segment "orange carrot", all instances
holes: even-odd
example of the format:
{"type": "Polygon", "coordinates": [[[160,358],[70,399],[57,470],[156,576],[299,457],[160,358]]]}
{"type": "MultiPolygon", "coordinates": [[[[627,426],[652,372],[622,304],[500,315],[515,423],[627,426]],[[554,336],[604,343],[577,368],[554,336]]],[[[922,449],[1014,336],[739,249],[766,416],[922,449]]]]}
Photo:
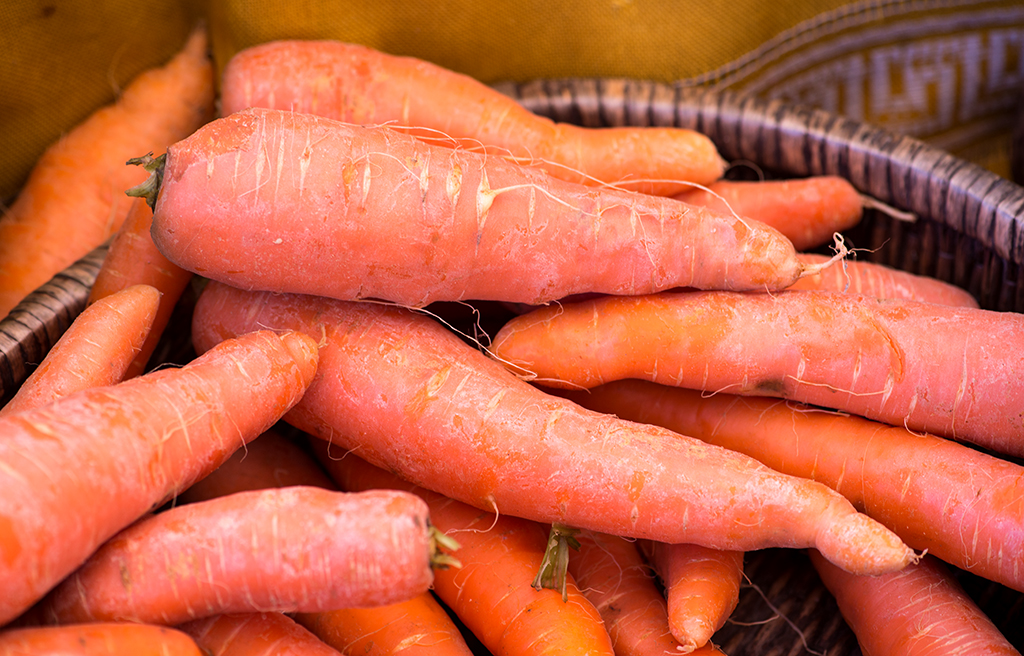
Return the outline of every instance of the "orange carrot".
{"type": "Polygon", "coordinates": [[[167,325],[176,304],[194,275],[173,264],[157,250],[150,233],[152,222],[152,211],[143,199],[136,199],[131,205],[126,218],[114,238],[90,292],[87,304],[92,304],[109,295],[135,284],[147,284],[161,291],[161,301],[149,335],[123,377],[130,378],[143,372],[167,325]]]}
{"type": "Polygon", "coordinates": [[[121,381],[132,360],[150,333],[160,300],[160,292],[147,285],[137,285],[125,289],[84,310],[73,322],[7,404],[0,408],[0,416],[40,406],[80,390],[114,384],[121,381]]]}
{"type": "Polygon", "coordinates": [[[542,565],[547,547],[547,529],[538,523],[507,515],[498,516],[451,499],[441,494],[420,488],[369,464],[352,453],[333,455],[327,442],[314,443],[315,454],[343,490],[391,488],[411,491],[423,498],[429,506],[432,520],[439,530],[458,541],[460,567],[436,573],[434,591],[492,654],[538,654],[567,653],[612,656],[614,650],[599,613],[581,593],[570,576],[566,576],[564,592],[548,589],[535,589],[530,583],[542,565]]]}
{"type": "Polygon", "coordinates": [[[583,292],[633,294],[680,286],[743,289],[779,289],[816,270],[800,264],[790,242],[774,229],[665,198],[576,185],[492,156],[432,146],[386,128],[364,128],[314,116],[273,110],[248,110],[214,121],[168,150],[157,202],[152,234],[159,249],[171,260],[186,269],[241,288],[317,294],[348,300],[375,298],[410,306],[467,299],[541,303],[583,292]]]}
{"type": "Polygon", "coordinates": [[[1024,431],[1019,410],[1024,406],[1024,343],[1024,315],[820,291],[786,291],[776,294],[746,294],[723,292],[665,293],[634,298],[609,297],[540,309],[510,320],[496,336],[491,349],[495,357],[548,386],[587,388],[628,377],[709,392],[778,397],[840,410],[908,428],[972,442],[1004,454],[1024,455],[1024,431]]]}
{"type": "Polygon", "coordinates": [[[215,614],[269,611],[290,612],[317,612],[346,607],[363,607],[394,603],[426,592],[432,583],[433,544],[427,505],[415,495],[390,489],[353,494],[305,486],[243,492],[173,508],[139,520],[113,537],[37,605],[33,615],[50,624],[119,620],[174,625],[215,614]]]}
{"type": "Polygon", "coordinates": [[[841,177],[822,175],[799,179],[752,181],[719,180],[707,185],[705,189],[692,188],[674,196],[677,200],[760,221],[777,229],[789,238],[797,250],[806,250],[830,242],[834,233],[846,230],[858,224],[863,216],[863,198],[850,182],[841,177]]]}
{"type": "Polygon", "coordinates": [[[665,587],[669,627],[672,634],[684,647],[683,651],[691,651],[707,644],[715,632],[723,626],[739,602],[739,591],[743,574],[743,552],[709,549],[695,544],[667,544],[645,540],[640,546],[665,587]]]}
{"type": "MultiPolygon", "coordinates": [[[[812,289],[839,291],[891,299],[902,299],[965,307],[979,308],[977,300],[966,290],[934,278],[918,275],[883,265],[865,261],[859,261],[847,258],[838,264],[822,269],[818,273],[801,278],[787,289],[793,290],[812,289]]],[[[809,265],[822,264],[829,260],[828,256],[809,253],[799,253],[798,258],[809,265]]]]}
{"type": "Polygon", "coordinates": [[[4,656],[123,656],[128,653],[137,656],[205,656],[192,638],[182,631],[170,627],[124,622],[103,622],[98,623],[75,624],[52,627],[37,627],[0,630],[0,653],[4,656]]]}
{"type": "Polygon", "coordinates": [[[191,133],[213,116],[213,66],[208,57],[205,29],[196,29],[183,48],[166,66],[144,72],[127,86],[116,103],[100,109],[47,150],[38,161],[20,193],[0,222],[0,317],[6,316],[22,298],[111,236],[126,216],[129,202],[123,191],[145,179],[144,172],[124,164],[130,158],[149,151],[159,152],[191,133]]]}
{"type": "Polygon", "coordinates": [[[340,656],[339,652],[321,640],[292,619],[281,613],[245,613],[217,615],[184,623],[177,628],[188,634],[211,656],[340,656]]]}
{"type": "Polygon", "coordinates": [[[70,573],[111,536],[216,467],[236,449],[268,428],[297,401],[314,376],[317,362],[316,342],[304,335],[261,332],[230,340],[181,368],[160,370],[116,385],[83,390],[40,408],[7,414],[0,421],[0,547],[0,625],[17,616],[70,573]]]}
{"type": "Polygon", "coordinates": [[[921,656],[939,654],[1005,655],[1019,656],[1019,652],[1011,645],[987,616],[964,591],[941,562],[929,556],[899,572],[876,577],[857,577],[837,569],[812,550],[809,556],[825,584],[835,597],[843,616],[855,634],[864,656],[921,656]]]}
{"type": "Polygon", "coordinates": [[[847,415],[768,398],[742,397],[723,393],[705,397],[702,392],[625,379],[582,392],[562,393],[589,409],[612,413],[629,420],[656,424],[750,456],[778,471],[819,481],[844,494],[857,508],[891,528],[913,549],[929,552],[956,566],[1019,591],[1024,591],[1024,572],[1020,566],[1019,545],[1024,543],[1024,467],[942,438],[847,415]]]}
{"type": "Polygon", "coordinates": [[[593,129],[555,122],[528,111],[513,99],[472,78],[416,58],[395,56],[352,43],[307,40],[264,43],[241,51],[226,64],[222,81],[222,111],[225,115],[253,106],[316,114],[355,124],[386,124],[413,128],[412,133],[435,142],[487,150],[541,166],[556,176],[591,185],[613,183],[625,188],[665,195],[687,188],[680,181],[708,184],[722,176],[724,163],[711,139],[689,129],[663,127],[629,127],[593,129]]]}
{"type": "Polygon", "coordinates": [[[211,281],[197,302],[193,317],[193,342],[199,351],[258,326],[302,331],[320,340],[322,356],[316,380],[285,420],[416,484],[479,508],[538,521],[666,542],[692,542],[715,548],[744,551],[769,546],[815,545],[844,567],[858,572],[895,570],[908,563],[914,554],[888,530],[853,509],[847,500],[824,485],[774,472],[750,458],[655,427],[632,423],[591,411],[532,387],[431,319],[419,313],[379,304],[335,301],[321,297],[245,292],[211,281]]]}
{"type": "MultiPolygon", "coordinates": [[[[667,604],[635,542],[616,536],[588,531],[581,531],[575,535],[579,543],[578,553],[573,553],[567,566],[583,593],[599,610],[610,634],[617,656],[660,656],[673,653],[686,653],[686,648],[674,639],[669,629],[667,604]]],[[[698,656],[708,656],[722,653],[713,645],[709,644],[704,647],[690,652],[698,656]]]]}

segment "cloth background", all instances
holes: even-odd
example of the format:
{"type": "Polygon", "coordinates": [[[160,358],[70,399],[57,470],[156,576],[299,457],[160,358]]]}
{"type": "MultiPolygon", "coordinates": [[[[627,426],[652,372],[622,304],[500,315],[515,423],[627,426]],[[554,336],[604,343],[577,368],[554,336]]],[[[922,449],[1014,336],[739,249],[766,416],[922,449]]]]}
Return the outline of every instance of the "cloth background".
{"type": "Polygon", "coordinates": [[[218,69],[239,49],[281,38],[330,38],[360,43],[392,53],[420,57],[491,83],[565,77],[623,77],[686,85],[702,85],[791,100],[917,136],[1010,178],[1011,137],[1024,87],[1024,3],[1020,0],[891,0],[885,1],[803,0],[775,3],[762,0],[495,0],[295,0],[287,3],[265,0],[4,0],[0,5],[0,200],[11,200],[38,155],[63,132],[109,101],[141,70],[164,63],[180,48],[193,24],[206,20],[218,69]]]}

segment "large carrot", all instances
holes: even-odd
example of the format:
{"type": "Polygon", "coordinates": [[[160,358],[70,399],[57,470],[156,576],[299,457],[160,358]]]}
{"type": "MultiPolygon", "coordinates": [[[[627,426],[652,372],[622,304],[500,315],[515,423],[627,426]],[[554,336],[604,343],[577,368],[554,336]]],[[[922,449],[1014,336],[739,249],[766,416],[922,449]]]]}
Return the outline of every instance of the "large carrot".
{"type": "Polygon", "coordinates": [[[197,129],[213,116],[214,72],[208,55],[205,29],[196,28],[181,52],[163,67],[146,71],[126,87],[116,103],[102,108],[51,146],[40,158],[13,204],[0,220],[0,317],[6,316],[22,298],[114,234],[126,216],[130,200],[123,191],[145,179],[145,174],[135,167],[124,166],[127,159],[151,151],[160,152],[197,129]]]}
{"type": "Polygon", "coordinates": [[[147,284],[161,291],[161,301],[149,335],[130,364],[124,378],[130,378],[142,374],[169,321],[176,304],[194,275],[173,264],[157,250],[151,236],[152,211],[143,199],[137,199],[131,205],[126,218],[115,236],[91,289],[87,304],[92,304],[131,285],[147,284]]]}
{"type": "MultiPolygon", "coordinates": [[[[839,291],[888,299],[901,299],[955,306],[979,308],[978,301],[967,291],[955,285],[931,277],[915,274],[881,264],[847,258],[840,263],[823,269],[815,274],[801,278],[787,289],[794,290],[814,290],[839,291]]],[[[809,253],[801,253],[797,256],[808,265],[823,264],[832,258],[825,255],[809,253]]]]}
{"type": "Polygon", "coordinates": [[[672,634],[688,651],[708,644],[715,632],[723,626],[738,605],[740,587],[743,576],[743,552],[715,550],[692,544],[669,544],[644,540],[642,549],[665,587],[669,627],[672,634]]]}
{"type": "Polygon", "coordinates": [[[746,294],[723,292],[665,293],[632,298],[608,297],[540,309],[512,319],[497,334],[491,349],[495,357],[549,387],[586,388],[629,377],[715,393],[779,397],[840,410],[916,430],[969,441],[1006,454],[1024,455],[1024,379],[1018,373],[1024,366],[1024,315],[818,291],[787,291],[776,294],[746,294]]]}
{"type": "Polygon", "coordinates": [[[666,542],[692,542],[729,550],[813,544],[846,569],[862,572],[898,569],[911,560],[914,554],[888,530],[853,509],[848,501],[822,484],[780,474],[747,457],[657,428],[589,411],[530,386],[429,317],[389,305],[335,301],[321,297],[247,292],[211,281],[198,300],[193,317],[193,342],[200,351],[255,326],[299,330],[320,339],[322,355],[317,379],[285,420],[420,485],[476,507],[535,520],[666,542]]]}
{"type": "Polygon", "coordinates": [[[394,490],[346,493],[309,486],[249,491],[176,507],[139,520],[106,542],[77,570],[38,603],[32,615],[50,624],[120,620],[173,625],[212,615],[247,612],[319,612],[347,607],[366,607],[399,602],[427,592],[432,582],[432,564],[435,548],[426,504],[415,494],[394,490]]]}
{"type": "Polygon", "coordinates": [[[228,341],[182,368],[157,371],[113,386],[86,389],[36,409],[12,413],[0,418],[0,584],[5,593],[0,600],[0,625],[14,618],[85,561],[105,540],[222,463],[233,451],[268,428],[298,400],[314,376],[317,360],[317,343],[305,335],[260,332],[228,341]]]}
{"type": "Polygon", "coordinates": [[[820,481],[845,495],[857,508],[891,528],[913,549],[929,552],[956,566],[1019,591],[1024,591],[1024,572],[1019,546],[1024,543],[1024,467],[943,438],[914,432],[857,417],[773,399],[720,394],[705,396],[701,392],[636,380],[622,380],[585,391],[567,391],[562,393],[586,407],[636,421],[656,424],[750,456],[779,471],[820,481]]]}
{"type": "Polygon", "coordinates": [[[188,634],[211,656],[341,656],[339,652],[285,614],[273,612],[267,613],[254,612],[216,615],[184,623],[177,628],[188,634]]]}
{"type": "Polygon", "coordinates": [[[317,457],[343,490],[363,490],[392,488],[410,491],[422,497],[429,506],[432,520],[439,530],[458,541],[460,568],[437,573],[434,584],[434,591],[492,654],[521,656],[561,653],[613,656],[614,649],[599,612],[582,594],[568,574],[563,591],[534,588],[532,581],[544,562],[547,545],[547,528],[538,523],[507,515],[498,516],[411,484],[392,474],[373,466],[352,453],[332,454],[330,444],[319,440],[314,445],[317,457]]]}
{"type": "Polygon", "coordinates": [[[33,372],[18,389],[9,402],[0,409],[0,415],[37,407],[80,390],[114,384],[121,381],[130,364],[150,333],[160,302],[160,293],[154,288],[147,285],[137,285],[125,289],[87,308],[75,319],[33,372]]]}
{"type": "Polygon", "coordinates": [[[317,294],[348,300],[376,298],[411,306],[467,299],[541,303],[583,292],[633,294],[680,286],[740,289],[779,289],[821,268],[801,265],[790,242],[772,228],[668,199],[614,190],[582,187],[492,156],[432,146],[384,127],[364,128],[305,114],[253,109],[214,121],[168,150],[153,221],[153,239],[166,257],[184,268],[241,288],[317,294]]]}
{"type": "Polygon", "coordinates": [[[591,185],[612,184],[649,193],[668,194],[687,188],[679,182],[707,184],[721,177],[725,165],[711,140],[698,132],[681,128],[631,127],[595,129],[557,123],[528,111],[516,101],[474,79],[420,59],[395,56],[359,45],[339,41],[273,41],[238,52],[225,66],[222,81],[222,111],[225,115],[253,106],[316,114],[355,124],[386,124],[409,127],[420,137],[459,146],[484,149],[544,167],[555,176],[591,185]]]}
{"type": "Polygon", "coordinates": [[[858,224],[863,216],[863,198],[850,182],[841,177],[822,175],[799,179],[756,181],[718,180],[702,188],[692,188],[673,196],[678,200],[759,221],[776,228],[790,239],[797,250],[804,251],[831,241],[833,234],[846,230],[858,224]]]}
{"type": "Polygon", "coordinates": [[[136,656],[206,656],[189,634],[170,627],[129,622],[99,622],[46,627],[32,627],[0,630],[0,653],[4,656],[122,656],[129,654],[136,656]]]}
{"type": "Polygon", "coordinates": [[[989,618],[963,590],[942,562],[928,556],[899,572],[876,577],[857,577],[836,568],[812,550],[811,560],[826,586],[835,597],[844,618],[853,630],[864,656],[923,656],[937,654],[962,654],[1019,656],[1019,652],[1011,645],[989,618]]]}
{"type": "MultiPolygon", "coordinates": [[[[616,654],[620,656],[661,656],[667,654],[688,652],[687,648],[672,636],[669,626],[667,603],[635,542],[616,536],[588,531],[579,531],[575,536],[579,544],[578,553],[573,553],[568,564],[569,569],[583,593],[599,610],[611,636],[616,654]]],[[[710,644],[689,652],[695,656],[708,656],[721,653],[714,645],[710,644]]]]}

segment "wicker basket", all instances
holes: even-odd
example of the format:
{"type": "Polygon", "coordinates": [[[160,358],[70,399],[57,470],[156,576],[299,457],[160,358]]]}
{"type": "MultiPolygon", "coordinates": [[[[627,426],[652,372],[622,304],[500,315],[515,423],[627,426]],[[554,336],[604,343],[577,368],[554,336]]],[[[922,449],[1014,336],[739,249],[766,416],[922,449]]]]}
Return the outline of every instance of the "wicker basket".
{"type": "MultiPolygon", "coordinates": [[[[562,121],[588,126],[657,125],[690,127],[710,135],[726,159],[734,163],[729,176],[799,177],[814,174],[835,174],[847,178],[863,193],[918,217],[914,222],[900,221],[881,211],[867,210],[863,222],[846,235],[847,244],[863,250],[858,257],[951,282],[973,293],[985,309],[1024,312],[1024,188],[979,167],[912,139],[823,112],[780,103],[639,81],[569,79],[496,86],[535,112],[562,121]]],[[[802,551],[768,550],[747,555],[746,573],[749,578],[732,621],[717,634],[715,640],[730,656],[824,653],[834,656],[861,654],[854,637],[802,551]]],[[[82,309],[106,249],[102,246],[23,301],[0,325],[0,394],[8,398],[82,309]]],[[[1024,648],[1024,595],[958,570],[961,583],[1018,649],[1024,648]]],[[[187,340],[187,304],[169,328],[163,353],[182,354],[182,339],[187,340]]]]}

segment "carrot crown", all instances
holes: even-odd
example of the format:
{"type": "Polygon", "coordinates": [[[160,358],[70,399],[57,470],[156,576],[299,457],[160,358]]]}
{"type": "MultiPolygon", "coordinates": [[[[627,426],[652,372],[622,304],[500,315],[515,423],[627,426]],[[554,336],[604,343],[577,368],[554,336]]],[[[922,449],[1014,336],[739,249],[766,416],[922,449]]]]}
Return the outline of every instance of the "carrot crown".
{"type": "Polygon", "coordinates": [[[141,166],[151,175],[145,181],[136,186],[125,191],[128,196],[145,198],[150,208],[154,211],[164,173],[166,158],[166,153],[154,158],[151,152],[146,155],[129,159],[125,164],[141,166]]]}

